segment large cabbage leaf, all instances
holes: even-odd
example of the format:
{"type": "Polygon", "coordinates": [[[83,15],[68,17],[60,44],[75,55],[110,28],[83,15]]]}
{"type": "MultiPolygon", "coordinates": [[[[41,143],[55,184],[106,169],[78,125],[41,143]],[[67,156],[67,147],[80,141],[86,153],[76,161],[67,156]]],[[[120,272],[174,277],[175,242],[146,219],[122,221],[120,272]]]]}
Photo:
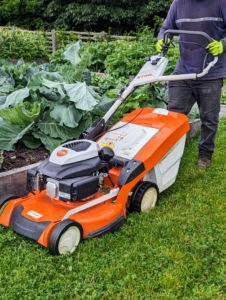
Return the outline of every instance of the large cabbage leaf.
{"type": "MultiPolygon", "coordinates": [[[[52,90],[54,89],[50,89],[44,86],[40,87],[39,90],[40,93],[45,99],[56,102],[59,100],[59,94],[57,94],[57,93],[52,90]]],[[[35,94],[35,91],[34,94],[36,95],[38,94],[35,94]]]]}
{"type": "Polygon", "coordinates": [[[35,122],[33,122],[26,127],[21,127],[16,125],[12,125],[12,124],[6,121],[2,120],[1,122],[0,120],[0,149],[2,150],[11,151],[15,150],[15,145],[32,127],[34,123],[35,122]]]}
{"type": "Polygon", "coordinates": [[[87,115],[85,120],[85,118],[80,121],[79,125],[75,128],[71,128],[64,126],[60,126],[54,119],[47,115],[46,115],[42,121],[42,122],[37,123],[37,128],[36,130],[32,132],[32,134],[36,139],[40,139],[47,149],[51,152],[58,146],[67,140],[76,139],[78,138],[80,134],[92,124],[92,120],[91,116],[87,115]]]}
{"type": "Polygon", "coordinates": [[[79,122],[82,117],[82,113],[76,109],[74,105],[72,104],[70,105],[55,105],[53,109],[54,110],[50,112],[50,116],[56,120],[62,126],[64,125],[72,128],[77,127],[79,122]]]}
{"type": "Polygon", "coordinates": [[[27,70],[26,71],[26,76],[28,81],[36,74],[40,72],[40,70],[39,66],[34,66],[32,67],[27,70]]]}
{"type": "Polygon", "coordinates": [[[64,98],[66,96],[64,90],[63,86],[61,82],[57,82],[53,81],[43,78],[42,83],[41,81],[42,85],[43,85],[54,91],[56,91],[56,89],[61,96],[61,98],[64,98]]]}
{"type": "Polygon", "coordinates": [[[46,114],[42,121],[37,123],[37,126],[40,131],[54,138],[60,138],[62,142],[72,138],[75,138],[81,133],[77,131],[76,128],[70,128],[65,126],[61,126],[57,121],[46,114]]]}
{"type": "Polygon", "coordinates": [[[74,66],[80,62],[81,58],[79,54],[79,50],[83,47],[80,41],[79,41],[74,44],[68,47],[64,53],[62,54],[63,58],[69,61],[74,66]]]}
{"type": "Polygon", "coordinates": [[[0,69],[0,85],[2,85],[6,82],[8,81],[9,77],[9,76],[1,67],[0,69]]]}
{"type": "Polygon", "coordinates": [[[5,104],[3,106],[4,108],[8,108],[8,107],[12,106],[12,107],[19,103],[23,102],[29,95],[29,90],[26,86],[25,88],[21,89],[15,91],[9,95],[7,97],[5,104]]]}
{"type": "Polygon", "coordinates": [[[68,84],[64,83],[64,88],[66,91],[71,101],[75,103],[75,107],[78,109],[89,111],[90,111],[98,104],[97,99],[94,98],[93,94],[88,87],[85,82],[81,83],[82,82],[78,82],[74,84],[68,84]]]}
{"type": "Polygon", "coordinates": [[[28,88],[34,91],[39,90],[42,85],[43,79],[46,79],[50,81],[57,82],[63,82],[63,76],[58,72],[48,72],[43,70],[33,76],[30,80],[27,85],[28,88]]]}
{"type": "Polygon", "coordinates": [[[33,135],[29,134],[28,134],[24,136],[23,135],[22,141],[25,145],[27,147],[31,149],[36,149],[42,145],[42,141],[40,139],[36,139],[33,135]]]}
{"type": "Polygon", "coordinates": [[[65,126],[60,126],[54,119],[49,116],[45,116],[45,117],[42,121],[37,124],[37,128],[36,130],[32,132],[32,134],[36,139],[40,139],[43,144],[44,144],[46,149],[47,149],[51,152],[57,147],[64,142],[71,139],[79,137],[80,131],[76,130],[78,128],[69,128],[65,126]]]}
{"type": "Polygon", "coordinates": [[[44,133],[40,131],[33,131],[32,134],[36,139],[40,139],[42,143],[43,145],[44,143],[45,148],[51,152],[62,143],[62,140],[59,138],[54,138],[50,136],[49,136],[44,133]]]}
{"type": "Polygon", "coordinates": [[[3,107],[4,103],[5,104],[7,97],[8,96],[0,96],[0,108],[3,107]]]}
{"type": "Polygon", "coordinates": [[[100,116],[103,116],[110,108],[114,103],[115,101],[115,99],[108,98],[105,94],[104,97],[103,95],[99,102],[92,111],[92,114],[100,116]]]}

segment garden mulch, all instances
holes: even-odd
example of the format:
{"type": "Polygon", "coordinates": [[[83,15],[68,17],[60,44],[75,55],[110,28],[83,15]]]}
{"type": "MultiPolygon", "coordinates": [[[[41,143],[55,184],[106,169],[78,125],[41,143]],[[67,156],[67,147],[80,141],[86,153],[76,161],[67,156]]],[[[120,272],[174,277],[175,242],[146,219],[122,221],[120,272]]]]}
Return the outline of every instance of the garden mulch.
{"type": "Polygon", "coordinates": [[[49,151],[45,149],[44,145],[39,147],[40,148],[34,149],[29,149],[23,144],[17,144],[16,147],[15,151],[4,151],[3,154],[4,159],[2,165],[0,169],[0,172],[3,172],[22,167],[42,161],[49,156],[49,151]]]}

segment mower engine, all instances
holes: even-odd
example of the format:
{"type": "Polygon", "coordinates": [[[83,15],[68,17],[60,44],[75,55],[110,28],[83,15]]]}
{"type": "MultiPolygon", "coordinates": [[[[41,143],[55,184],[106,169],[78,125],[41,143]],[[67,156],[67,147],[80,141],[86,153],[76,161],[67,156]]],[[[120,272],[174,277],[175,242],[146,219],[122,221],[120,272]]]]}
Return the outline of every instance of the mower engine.
{"type": "Polygon", "coordinates": [[[75,140],[77,141],[68,142],[58,147],[54,150],[49,158],[42,162],[39,166],[28,171],[27,176],[27,190],[31,192],[36,190],[40,192],[46,188],[46,194],[51,198],[66,201],[71,201],[71,202],[90,199],[89,198],[97,192],[100,186],[100,181],[104,174],[107,174],[112,165],[111,161],[114,155],[113,150],[108,147],[103,147],[101,150],[97,143],[89,140],[75,140]]]}

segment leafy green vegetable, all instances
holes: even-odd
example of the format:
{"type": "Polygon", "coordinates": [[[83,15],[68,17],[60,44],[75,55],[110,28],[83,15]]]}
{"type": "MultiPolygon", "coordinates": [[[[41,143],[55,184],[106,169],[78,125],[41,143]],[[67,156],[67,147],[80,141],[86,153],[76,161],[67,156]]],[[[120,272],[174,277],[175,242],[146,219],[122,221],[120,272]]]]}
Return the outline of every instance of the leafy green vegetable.
{"type": "Polygon", "coordinates": [[[34,122],[33,122],[26,127],[21,127],[17,125],[13,125],[10,123],[6,121],[2,120],[1,122],[0,120],[0,140],[1,148],[4,150],[11,151],[15,150],[15,143],[17,143],[25,134],[29,132],[33,126],[34,124],[34,122]]]}
{"type": "Polygon", "coordinates": [[[6,95],[13,92],[14,91],[14,87],[9,83],[8,84],[7,82],[3,84],[0,88],[0,95],[6,95]]]}
{"type": "Polygon", "coordinates": [[[3,108],[7,108],[11,106],[12,107],[19,103],[22,103],[29,95],[29,90],[26,86],[25,88],[14,91],[13,93],[8,96],[4,105],[3,108]]]}
{"type": "Polygon", "coordinates": [[[80,61],[81,57],[80,58],[79,50],[83,47],[80,41],[78,41],[78,42],[68,47],[64,53],[63,52],[62,57],[66,60],[70,61],[70,62],[73,66],[77,65],[80,61]]]}
{"type": "Polygon", "coordinates": [[[82,117],[82,113],[78,110],[76,109],[74,105],[68,105],[70,106],[60,105],[54,106],[53,110],[50,112],[50,116],[56,120],[62,126],[67,126],[73,128],[77,127],[79,122],[82,117]]]}
{"type": "Polygon", "coordinates": [[[64,87],[71,101],[75,103],[76,108],[83,110],[90,111],[94,108],[97,103],[98,103],[94,96],[98,96],[89,88],[88,87],[85,82],[83,83],[78,82],[74,84],[64,84],[64,87]]]}
{"type": "Polygon", "coordinates": [[[91,85],[91,73],[89,69],[85,69],[83,72],[82,77],[83,81],[86,82],[87,85],[91,85]]]}
{"type": "Polygon", "coordinates": [[[27,102],[17,104],[12,108],[4,109],[0,109],[0,117],[14,125],[25,125],[25,126],[32,122],[39,117],[41,108],[41,104],[36,102],[32,103],[28,102],[27,102]]]}
{"type": "Polygon", "coordinates": [[[106,113],[114,103],[115,102],[115,98],[111,99],[105,95],[103,96],[102,97],[99,102],[95,107],[92,112],[93,115],[102,116],[103,116],[103,113],[106,113]]]}
{"type": "Polygon", "coordinates": [[[22,139],[22,141],[26,146],[27,147],[31,149],[35,149],[41,146],[42,145],[42,141],[39,139],[37,139],[33,136],[28,134],[28,135],[22,137],[21,141],[22,139]]]}
{"type": "Polygon", "coordinates": [[[44,144],[47,149],[51,151],[58,145],[65,141],[76,137],[80,134],[87,119],[82,118],[97,105],[100,96],[87,86],[85,82],[78,82],[76,78],[81,77],[83,72],[86,68],[89,60],[85,61],[89,56],[86,51],[82,54],[79,53],[83,46],[79,42],[69,47],[62,53],[63,59],[68,60],[71,65],[60,66],[56,64],[44,64],[39,66],[33,63],[25,63],[20,59],[17,64],[13,65],[7,62],[1,65],[0,70],[0,117],[1,123],[0,148],[3,150],[13,149],[16,142],[21,140],[27,145],[32,148],[38,147],[40,144],[44,144]]]}

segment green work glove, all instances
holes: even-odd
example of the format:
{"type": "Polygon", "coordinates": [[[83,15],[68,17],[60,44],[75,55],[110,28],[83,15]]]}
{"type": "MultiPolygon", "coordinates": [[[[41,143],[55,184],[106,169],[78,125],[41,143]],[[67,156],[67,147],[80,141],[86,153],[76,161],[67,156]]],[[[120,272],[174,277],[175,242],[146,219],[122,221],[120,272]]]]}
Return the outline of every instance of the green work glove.
{"type": "MultiPolygon", "coordinates": [[[[156,48],[157,52],[160,52],[158,53],[162,52],[163,48],[165,45],[163,41],[163,39],[159,39],[161,40],[158,40],[156,44],[156,48]]],[[[169,45],[170,42],[170,39],[168,37],[167,41],[169,45]]]]}
{"type": "Polygon", "coordinates": [[[217,41],[213,39],[212,40],[214,41],[207,45],[209,46],[206,47],[206,51],[207,49],[213,56],[217,56],[223,53],[224,49],[223,44],[221,41],[217,41]]]}

